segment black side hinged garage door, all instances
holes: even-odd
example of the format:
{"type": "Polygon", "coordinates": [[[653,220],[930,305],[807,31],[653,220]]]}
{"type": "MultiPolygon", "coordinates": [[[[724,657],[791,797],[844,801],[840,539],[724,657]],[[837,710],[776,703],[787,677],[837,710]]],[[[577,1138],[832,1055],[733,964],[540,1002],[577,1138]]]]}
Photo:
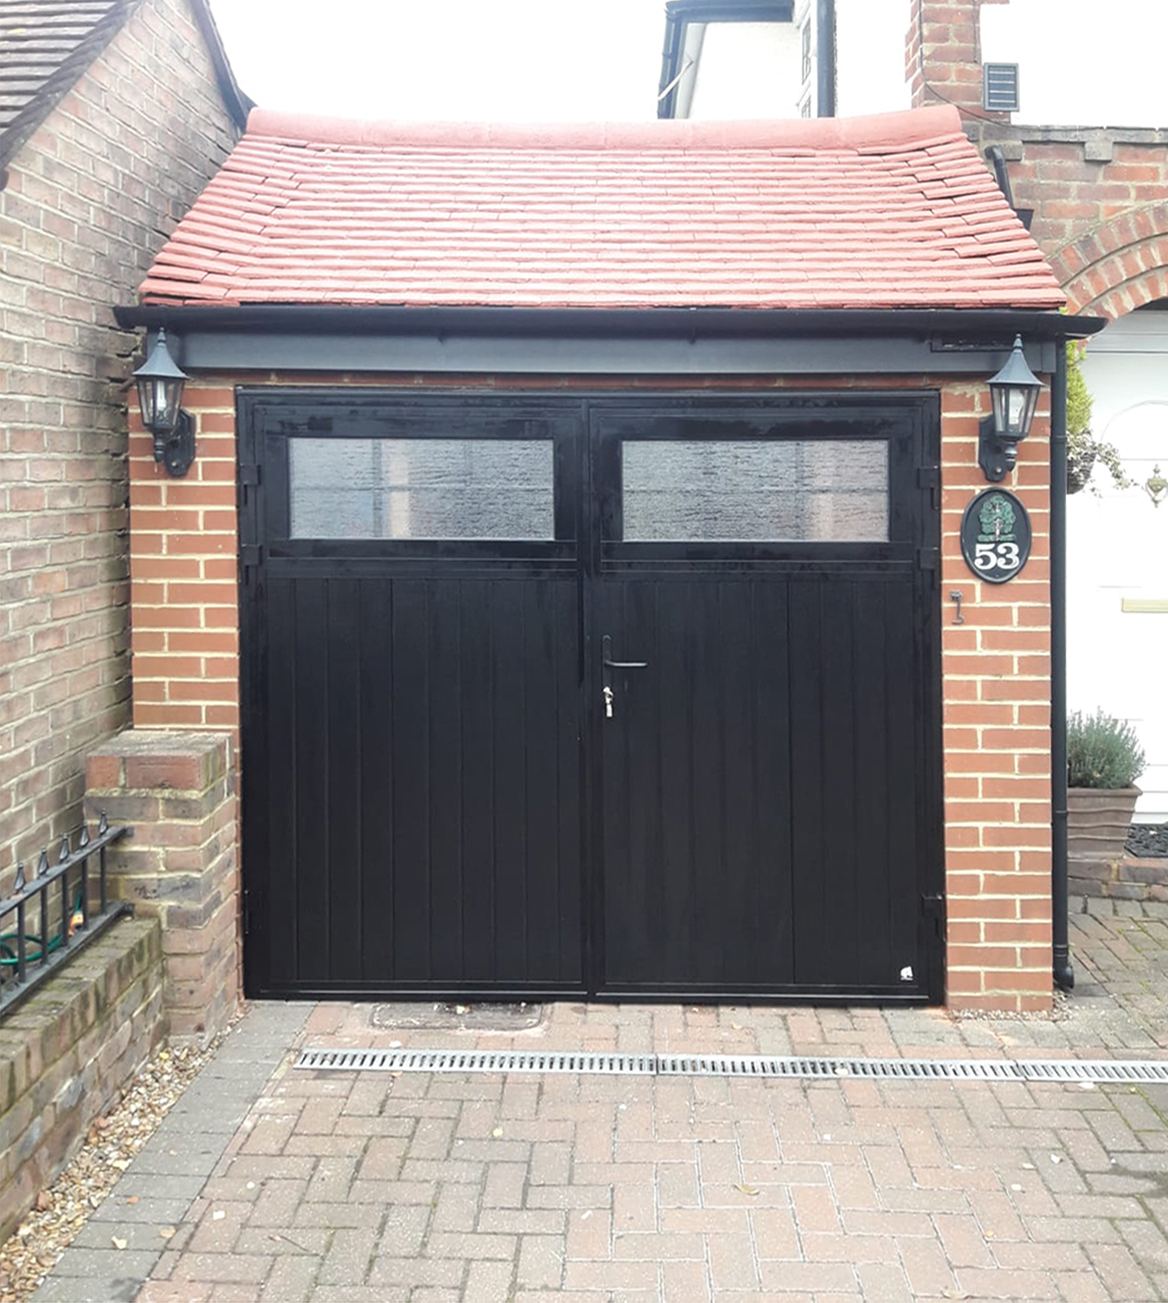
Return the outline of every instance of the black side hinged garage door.
{"type": "Polygon", "coordinates": [[[932,395],[558,399],[264,389],[241,393],[245,957],[252,995],[395,994],[493,996],[940,998],[939,683],[935,593],[937,408],[932,395]]]}

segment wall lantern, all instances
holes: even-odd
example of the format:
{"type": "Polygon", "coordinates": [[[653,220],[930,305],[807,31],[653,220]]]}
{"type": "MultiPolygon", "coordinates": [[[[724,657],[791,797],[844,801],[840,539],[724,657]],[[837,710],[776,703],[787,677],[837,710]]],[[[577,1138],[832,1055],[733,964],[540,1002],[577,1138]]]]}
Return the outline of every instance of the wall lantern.
{"type": "Polygon", "coordinates": [[[154,438],[154,461],[163,463],[170,476],[184,476],[189,469],[195,457],[195,431],[192,416],[180,408],[186,376],[174,361],[167,347],[165,329],[160,329],[154,346],[144,364],[133,373],[137,385],[142,423],[154,438]]]}
{"type": "Polygon", "coordinates": [[[1154,466],[1152,475],[1145,481],[1143,486],[1155,506],[1159,506],[1168,494],[1168,480],[1164,476],[1158,464],[1154,466]]]}
{"type": "Polygon", "coordinates": [[[1029,434],[1035,413],[1042,384],[1030,369],[1024,358],[1020,334],[1015,340],[1011,354],[1003,367],[989,382],[994,416],[981,420],[979,441],[979,463],[988,482],[1002,481],[1014,468],[1017,460],[1017,444],[1029,434]]]}

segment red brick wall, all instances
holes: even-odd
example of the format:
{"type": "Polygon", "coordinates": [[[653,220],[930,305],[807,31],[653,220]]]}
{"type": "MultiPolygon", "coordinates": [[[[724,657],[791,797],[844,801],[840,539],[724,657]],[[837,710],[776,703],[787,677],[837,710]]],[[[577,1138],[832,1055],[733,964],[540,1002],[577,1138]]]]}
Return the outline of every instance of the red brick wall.
{"type": "Polygon", "coordinates": [[[989,414],[985,382],[948,386],[943,394],[942,614],[949,1004],[958,1008],[1045,1009],[1051,1004],[1051,843],[1049,535],[1049,407],[1047,390],[1032,435],[1020,446],[1018,471],[1003,485],[1017,492],[1028,508],[1034,533],[1031,557],[1021,576],[1003,585],[990,585],[972,575],[959,550],[961,518],[970,499],[987,486],[977,462],[978,419],[989,414]],[[956,626],[949,592],[962,591],[964,624],[956,626]]]}
{"type": "Polygon", "coordinates": [[[1114,318],[1168,294],[1168,133],[1141,130],[1007,127],[971,122],[966,127],[982,148],[998,143],[1006,156],[1016,204],[1035,210],[1031,230],[1068,294],[1070,311],[1114,318]]]}
{"type": "Polygon", "coordinates": [[[7,187],[0,191],[0,883],[17,858],[27,858],[80,819],[84,752],[128,721],[129,695],[125,402],[121,388],[137,339],[115,329],[111,306],[131,302],[156,250],[226,154],[234,134],[185,0],[147,0],[11,162],[7,187]]]}
{"type": "MultiPolygon", "coordinates": [[[[984,381],[968,383],[904,376],[891,384],[943,389],[943,541],[940,585],[943,657],[947,892],[949,900],[949,997],[953,1006],[1012,1009],[1049,1007],[1051,995],[1050,876],[1048,427],[1045,407],[1020,452],[1020,467],[1008,486],[1019,490],[1031,512],[1035,535],[1032,556],[1023,576],[1003,586],[982,584],[961,559],[958,538],[962,513],[971,496],[987,486],[977,463],[977,426],[989,397],[984,381]],[[964,592],[965,625],[954,626],[947,594],[956,588],[964,592]]],[[[236,574],[234,383],[282,382],[279,376],[201,378],[187,386],[186,406],[197,415],[199,456],[187,479],[170,479],[152,461],[150,440],[144,433],[131,433],[131,523],[134,626],[134,722],[137,727],[218,728],[238,726],[238,616],[236,574]]],[[[282,383],[459,384],[453,379],[408,376],[352,377],[284,377],[282,383]]],[[[800,384],[788,379],[741,377],[708,384],[774,388],[800,384]]],[[[548,378],[514,378],[502,383],[548,387],[548,378]]],[[[677,386],[677,379],[644,378],[644,385],[677,386]]],[[[478,388],[491,382],[476,378],[463,382],[478,388]]],[[[628,388],[628,379],[606,382],[628,388]]],[[[819,377],[805,384],[825,388],[819,377]]]]}

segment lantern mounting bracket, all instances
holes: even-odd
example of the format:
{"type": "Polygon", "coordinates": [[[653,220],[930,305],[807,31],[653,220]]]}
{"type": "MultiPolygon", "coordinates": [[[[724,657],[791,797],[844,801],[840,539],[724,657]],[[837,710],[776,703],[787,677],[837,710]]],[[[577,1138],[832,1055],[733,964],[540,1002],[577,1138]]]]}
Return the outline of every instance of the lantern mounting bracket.
{"type": "Polygon", "coordinates": [[[1015,469],[1017,461],[1017,441],[1002,437],[997,433],[995,418],[989,415],[981,420],[979,426],[979,441],[978,462],[988,482],[1000,482],[1015,469]]]}
{"type": "Polygon", "coordinates": [[[180,409],[175,427],[170,431],[154,434],[154,460],[162,463],[171,477],[182,477],[186,475],[194,460],[196,453],[194,420],[189,412],[180,409]]]}

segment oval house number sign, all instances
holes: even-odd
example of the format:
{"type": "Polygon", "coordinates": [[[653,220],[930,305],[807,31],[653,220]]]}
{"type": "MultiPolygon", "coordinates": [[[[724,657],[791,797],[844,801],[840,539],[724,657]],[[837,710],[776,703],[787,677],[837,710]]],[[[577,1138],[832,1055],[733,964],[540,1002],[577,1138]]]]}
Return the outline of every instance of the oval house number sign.
{"type": "Polygon", "coordinates": [[[1025,565],[1030,553],[1032,537],[1031,525],[1026,508],[1014,494],[1004,489],[992,488],[981,493],[968,504],[962,521],[961,544],[965,561],[976,576],[992,583],[1004,583],[1015,577],[1025,565]]]}

